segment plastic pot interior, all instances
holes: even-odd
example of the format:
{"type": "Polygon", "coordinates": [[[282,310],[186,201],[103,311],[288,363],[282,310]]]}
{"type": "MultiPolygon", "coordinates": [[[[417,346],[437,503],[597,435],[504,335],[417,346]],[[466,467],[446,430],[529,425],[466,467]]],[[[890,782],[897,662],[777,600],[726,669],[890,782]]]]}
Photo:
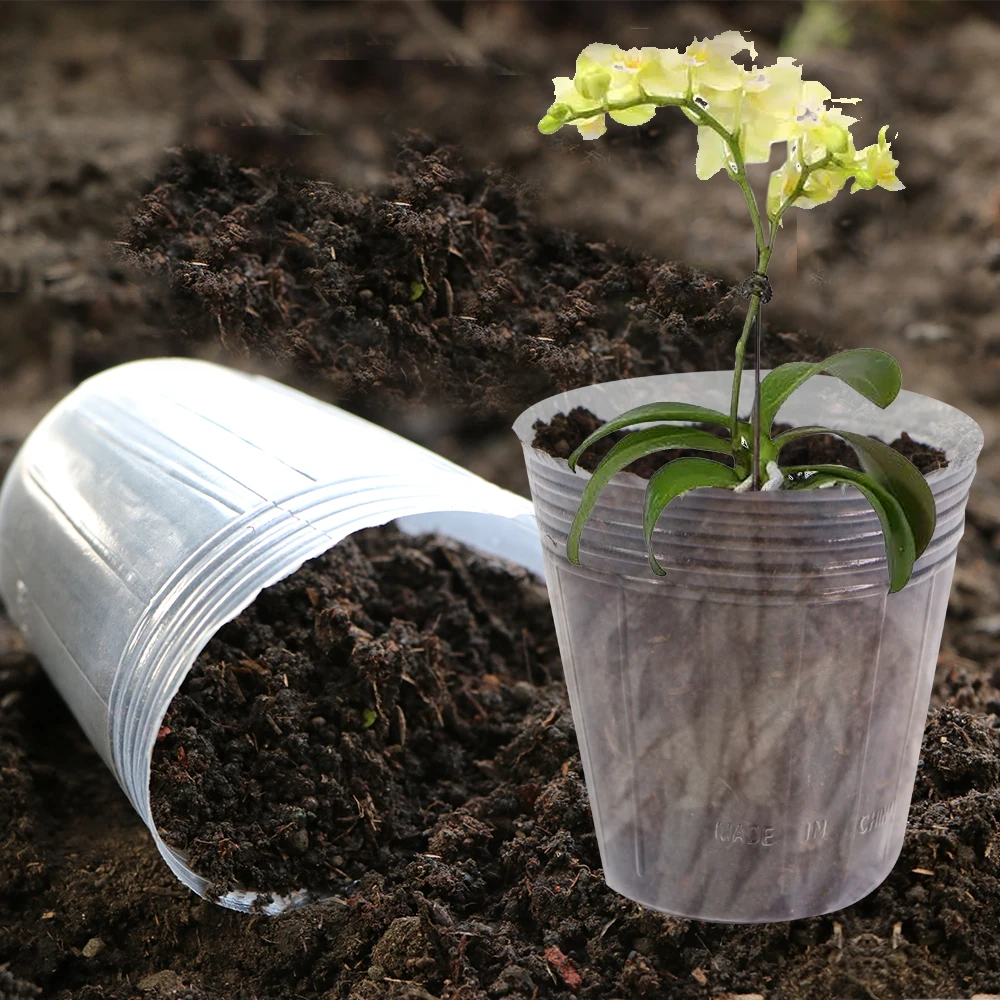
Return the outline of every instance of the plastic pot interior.
{"type": "MultiPolygon", "coordinates": [[[[729,412],[730,371],[641,378],[579,389],[543,401],[522,414],[514,426],[522,442],[545,556],[546,576],[605,873],[609,886],[646,906],[690,918],[732,922],[779,921],[834,911],[866,895],[888,875],[901,848],[968,491],[983,438],[972,419],[941,402],[906,391],[883,412],[833,378],[815,378],[794,394],[777,419],[794,424],[818,424],[895,439],[903,431],[946,452],[950,465],[927,476],[938,510],[938,527],[907,588],[890,596],[881,528],[874,512],[856,489],[737,494],[717,489],[696,490],[669,505],[654,532],[654,548],[667,576],[651,574],[640,526],[645,481],[621,473],[603,494],[582,537],[580,566],[570,565],[564,552],[568,530],[589,475],[531,447],[534,423],[582,405],[604,420],[642,403],[667,400],[695,402],[729,412]]],[[[743,412],[749,412],[753,385],[744,385],[743,412]]]]}
{"type": "MultiPolygon", "coordinates": [[[[542,573],[535,518],[530,503],[383,429],[268,379],[193,360],[160,359],[119,366],[85,381],[46,416],[21,448],[0,490],[0,592],[10,614],[146,824],[167,864],[184,884],[205,897],[207,884],[157,833],[149,802],[150,757],[161,720],[200,651],[215,633],[266,589],[357,530],[393,521],[409,532],[435,531],[542,573]]],[[[249,886],[217,901],[232,909],[247,910],[268,886],[249,886]]],[[[305,886],[301,892],[272,900],[269,913],[310,898],[305,886]]]]}

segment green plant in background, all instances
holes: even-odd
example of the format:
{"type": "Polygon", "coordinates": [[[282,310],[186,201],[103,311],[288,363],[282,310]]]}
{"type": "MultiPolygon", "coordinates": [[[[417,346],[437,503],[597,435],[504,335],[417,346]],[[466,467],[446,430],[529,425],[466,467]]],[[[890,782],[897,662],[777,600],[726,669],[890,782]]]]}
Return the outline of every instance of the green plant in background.
{"type": "Polygon", "coordinates": [[[663,575],[650,546],[654,527],[668,502],[693,489],[708,486],[743,490],[811,489],[838,484],[856,486],[870,502],[882,522],[892,592],[908,583],[914,562],[929,542],[935,526],[935,506],[929,486],[913,464],[886,445],[865,436],[817,426],[795,428],[772,436],[772,423],[783,402],[812,375],[834,375],[880,407],[889,406],[901,388],[898,363],[882,350],[862,349],[844,351],[818,363],[796,362],[783,365],[757,381],[751,420],[742,420],[737,413],[748,335],[756,322],[758,360],[761,304],[771,298],[767,272],[784,214],[792,207],[809,209],[830,202],[851,179],[851,193],[877,187],[902,190],[884,126],[876,143],[856,150],[850,128],[857,121],[832,104],[855,104],[859,99],[834,99],[823,84],[802,79],[802,68],[790,57],[780,57],[773,66],[743,68],[733,58],[746,50],[756,59],[755,46],[738,32],[728,31],[710,39],[696,40],[685,50],[648,48],[624,50],[608,44],[590,44],[577,58],[575,76],[554,78],[555,100],[537,127],[546,135],[572,123],[585,139],[596,139],[606,131],[605,115],[626,126],[647,123],[661,106],[677,106],[698,128],[697,177],[707,180],[723,170],[741,187],[752,219],[756,243],[756,267],[742,288],[751,301],[736,348],[730,413],[682,403],[653,403],[629,411],[599,427],[568,459],[573,470],[582,453],[602,437],[634,425],[655,424],[624,436],[599,464],[585,490],[568,538],[568,558],[578,563],[581,534],[599,496],[612,477],[638,458],[664,450],[685,449],[730,456],[732,465],[711,458],[683,457],[667,463],[649,479],[645,497],[644,532],[652,570],[663,575]],[[857,453],[863,472],[839,465],[780,466],[780,452],[790,441],[817,434],[837,434],[857,453]],[[769,162],[773,143],[786,143],[786,161],[770,175],[766,203],[767,234],[747,173],[747,164],[769,162]],[[690,425],[699,423],[719,426],[722,437],[690,425]]]}
{"type": "Polygon", "coordinates": [[[842,48],[850,44],[853,34],[852,19],[853,5],[841,0],[805,0],[800,14],[781,40],[780,51],[794,51],[802,55],[827,47],[842,48]]]}

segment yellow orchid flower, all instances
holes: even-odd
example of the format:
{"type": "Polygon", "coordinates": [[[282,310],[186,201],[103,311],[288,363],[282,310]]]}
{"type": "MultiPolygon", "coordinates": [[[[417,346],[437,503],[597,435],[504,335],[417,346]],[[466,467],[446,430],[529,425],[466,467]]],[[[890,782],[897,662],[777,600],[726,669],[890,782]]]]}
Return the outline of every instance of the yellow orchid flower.
{"type": "Polygon", "coordinates": [[[601,43],[593,43],[585,48],[577,58],[573,80],[575,88],[587,99],[600,103],[605,101],[611,85],[611,65],[614,61],[616,53],[620,52],[618,47],[601,43]]]}
{"type": "MultiPolygon", "coordinates": [[[[738,134],[739,149],[745,163],[765,163],[770,160],[772,144],[787,139],[794,114],[793,98],[801,88],[801,67],[791,66],[791,60],[783,60],[776,66],[744,72],[744,86],[730,90],[717,90],[702,86],[695,99],[727,131],[738,134]]],[[[699,152],[695,171],[700,179],[707,179],[723,168],[735,169],[727,143],[713,128],[701,125],[698,134],[699,152]]]]}
{"type": "Polygon", "coordinates": [[[591,109],[599,111],[599,103],[593,100],[586,98],[576,87],[573,79],[568,77],[553,77],[554,95],[557,102],[566,104],[571,110],[575,114],[591,109]]]}
{"type": "Polygon", "coordinates": [[[877,186],[892,191],[905,190],[905,185],[894,175],[899,162],[892,157],[890,145],[885,138],[888,126],[883,126],[880,130],[877,143],[863,148],[857,153],[856,162],[857,174],[851,189],[852,194],[859,190],[868,190],[877,186]]]}
{"type": "MultiPolygon", "coordinates": [[[[624,50],[617,46],[601,43],[593,43],[585,48],[578,58],[573,83],[575,90],[585,99],[597,104],[622,103],[638,100],[646,93],[655,96],[675,96],[667,89],[673,85],[671,70],[661,64],[660,50],[653,47],[635,48],[624,50]]],[[[656,110],[655,104],[643,104],[609,111],[614,120],[627,125],[639,125],[651,120],[656,110]]],[[[602,115],[577,123],[580,134],[586,139],[597,138],[607,130],[602,115]]],[[[683,96],[682,88],[676,96],[683,96]]]]}
{"type": "Polygon", "coordinates": [[[687,88],[688,68],[684,58],[678,50],[645,47],[625,50],[609,44],[593,43],[585,48],[577,59],[575,77],[554,77],[555,101],[539,124],[539,130],[546,134],[554,133],[571,118],[577,118],[576,125],[584,139],[596,139],[606,131],[603,114],[607,111],[615,121],[628,125],[640,125],[650,120],[658,107],[654,104],[636,104],[630,107],[617,109],[606,108],[608,104],[640,100],[643,95],[659,98],[683,98],[687,88]],[[577,116],[592,110],[594,115],[580,121],[577,116]]]}
{"type": "Polygon", "coordinates": [[[686,56],[677,49],[645,49],[641,52],[655,53],[655,58],[651,56],[643,65],[638,75],[638,81],[644,92],[650,96],[660,98],[683,98],[687,92],[689,63],[686,56]]]}
{"type": "Polygon", "coordinates": [[[771,158],[771,146],[775,143],[787,140],[787,122],[777,117],[760,115],[748,118],[741,127],[739,138],[739,146],[745,163],[768,163],[771,158]]]}
{"type": "Polygon", "coordinates": [[[802,91],[801,68],[789,57],[780,57],[775,65],[761,68],[754,67],[746,73],[743,89],[743,103],[741,114],[740,148],[746,163],[764,163],[769,161],[773,143],[788,140],[792,133],[797,103],[802,91]]]}
{"type": "Polygon", "coordinates": [[[683,113],[698,125],[697,177],[707,180],[724,168],[735,178],[743,171],[737,159],[746,164],[768,162],[774,142],[788,142],[789,160],[770,177],[767,208],[772,216],[796,190],[803,169],[812,167],[794,206],[808,209],[831,200],[851,177],[855,177],[852,192],[877,186],[899,191],[903,186],[894,173],[898,163],[892,156],[883,128],[876,143],[858,152],[849,129],[859,120],[828,104],[856,104],[860,98],[832,99],[830,90],[817,81],[802,81],[802,68],[790,57],[779,57],[774,65],[744,69],[732,58],[745,50],[756,59],[756,48],[739,31],[726,31],[712,38],[694,40],[685,50],[648,47],[626,49],[605,43],[589,44],[577,58],[574,77],[554,78],[555,101],[537,127],[548,134],[573,121],[584,139],[595,139],[606,133],[606,115],[625,125],[641,125],[652,118],[660,101],[681,102],[683,113]],[[735,157],[728,138],[706,124],[687,99],[695,102],[738,142],[739,157],[735,157]]]}
{"type": "MultiPolygon", "coordinates": [[[[583,138],[589,140],[597,139],[606,132],[605,115],[599,103],[582,95],[576,87],[573,79],[566,77],[558,77],[553,79],[556,101],[550,107],[538,127],[543,134],[550,134],[556,131],[571,118],[575,118],[576,127],[583,138]],[[584,118],[576,117],[589,111],[594,113],[584,118]]],[[[631,113],[639,109],[628,109],[631,113]]],[[[634,123],[630,121],[625,124],[634,123]]]]}
{"type": "Polygon", "coordinates": [[[859,120],[845,114],[839,109],[828,109],[823,113],[819,124],[805,131],[802,137],[803,147],[803,155],[807,162],[814,162],[830,153],[839,157],[853,155],[853,140],[849,128],[859,120]]]}
{"type": "Polygon", "coordinates": [[[802,81],[801,88],[794,101],[795,123],[793,135],[800,135],[819,122],[826,109],[826,101],[831,100],[831,91],[818,81],[802,81]]]}
{"type": "Polygon", "coordinates": [[[687,48],[684,53],[694,90],[698,91],[703,87],[719,90],[734,90],[742,87],[745,70],[733,61],[734,55],[747,50],[754,59],[757,54],[753,42],[748,40],[738,31],[730,30],[711,38],[694,40],[687,48]]]}
{"type": "MultiPolygon", "coordinates": [[[[822,168],[810,172],[802,191],[789,206],[805,209],[810,209],[833,200],[851,176],[851,169],[836,164],[822,168]]],[[[767,212],[769,217],[774,219],[783,206],[795,193],[802,175],[802,166],[793,150],[784,164],[770,175],[767,198],[767,212]]]]}
{"type": "Polygon", "coordinates": [[[617,46],[603,43],[593,43],[585,48],[577,58],[574,83],[578,91],[586,97],[600,102],[609,101],[626,101],[640,98],[640,78],[644,70],[657,62],[658,50],[652,47],[624,50],[617,46]]]}
{"type": "Polygon", "coordinates": [[[801,176],[801,168],[794,157],[790,157],[781,167],[771,173],[769,180],[767,195],[767,215],[772,219],[776,217],[782,206],[793,194],[801,176]]]}
{"type": "MultiPolygon", "coordinates": [[[[770,159],[773,143],[787,140],[792,133],[797,104],[802,94],[801,68],[790,57],[780,57],[775,65],[742,70],[742,85],[737,89],[721,90],[701,86],[696,97],[727,131],[738,132],[740,150],[745,163],[767,163],[770,159]]],[[[713,129],[703,126],[699,130],[699,159],[695,167],[698,177],[705,180],[724,167],[732,168],[726,143],[713,129]]]]}
{"type": "Polygon", "coordinates": [[[810,209],[833,200],[843,188],[850,177],[850,172],[839,167],[831,167],[818,170],[811,174],[802,195],[795,201],[795,207],[810,209]]]}
{"type": "MultiPolygon", "coordinates": [[[[585,97],[579,91],[571,78],[567,76],[557,76],[551,81],[555,91],[555,103],[550,106],[544,117],[538,124],[538,131],[545,135],[550,135],[563,127],[569,119],[590,111],[596,112],[603,124],[604,116],[596,102],[585,97]]],[[[602,129],[591,138],[603,135],[606,130],[602,129]]],[[[590,118],[585,122],[578,122],[578,126],[594,120],[590,118]]]]}
{"type": "Polygon", "coordinates": [[[698,179],[705,180],[709,179],[722,169],[732,170],[735,166],[731,161],[730,150],[721,136],[712,128],[702,126],[698,127],[698,150],[696,158],[696,175],[698,179]]]}
{"type": "Polygon", "coordinates": [[[796,65],[793,57],[779,57],[775,65],[760,68],[754,67],[744,72],[743,90],[747,109],[754,114],[763,114],[784,120],[793,118],[803,90],[802,67],[796,65]]]}
{"type": "Polygon", "coordinates": [[[582,138],[586,140],[593,140],[601,137],[607,130],[604,113],[582,120],[576,122],[577,128],[582,138]]]}
{"type": "MultiPolygon", "coordinates": [[[[696,161],[696,175],[699,179],[706,180],[712,177],[721,169],[735,170],[731,152],[725,140],[713,127],[699,124],[697,135],[698,149],[696,161]]],[[[717,90],[702,85],[694,100],[727,131],[732,132],[736,128],[743,96],[741,90],[717,90]]]]}
{"type": "Polygon", "coordinates": [[[596,43],[586,47],[578,58],[574,83],[578,90],[586,96],[611,102],[625,102],[640,98],[644,94],[656,97],[682,97],[687,91],[687,68],[683,56],[676,50],[647,47],[624,50],[617,46],[596,43]]]}
{"type": "Polygon", "coordinates": [[[597,112],[601,109],[595,105],[595,101],[585,98],[576,88],[573,79],[566,77],[557,77],[553,79],[555,101],[537,126],[544,135],[554,133],[570,118],[590,110],[597,112]]]}
{"type": "MultiPolygon", "coordinates": [[[[829,152],[839,157],[853,152],[853,142],[849,128],[859,120],[846,115],[841,109],[827,107],[826,101],[831,100],[831,93],[825,86],[815,81],[804,81],[799,99],[796,103],[794,116],[788,123],[788,140],[800,142],[803,159],[808,163],[823,159],[829,152]]],[[[857,103],[858,99],[837,99],[837,103],[857,103]]]]}

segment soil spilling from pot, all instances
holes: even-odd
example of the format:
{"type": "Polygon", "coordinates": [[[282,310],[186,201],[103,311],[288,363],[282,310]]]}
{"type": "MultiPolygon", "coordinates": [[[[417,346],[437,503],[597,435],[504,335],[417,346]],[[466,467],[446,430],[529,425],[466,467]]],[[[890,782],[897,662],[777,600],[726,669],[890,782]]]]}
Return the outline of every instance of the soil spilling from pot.
{"type": "MultiPolygon", "coordinates": [[[[557,413],[550,422],[538,421],[534,426],[533,447],[557,458],[566,459],[596,430],[606,423],[584,407],[577,407],[567,414],[557,413]]],[[[853,449],[835,435],[816,435],[791,442],[781,453],[782,465],[800,465],[839,464],[857,470],[861,468],[853,449]]],[[[908,459],[925,475],[948,464],[945,454],[932,446],[916,441],[905,433],[888,445],[908,459]]],[[[678,449],[659,452],[639,459],[626,467],[627,471],[647,480],[667,462],[676,458],[704,454],[696,451],[678,449]]],[[[579,467],[592,472],[618,442],[631,432],[623,430],[611,434],[595,443],[579,458],[579,467]]],[[[725,432],[714,425],[703,424],[698,427],[722,437],[725,432]]],[[[791,425],[775,424],[772,432],[777,433],[791,429],[791,425]]],[[[726,462],[726,457],[713,454],[712,458],[726,462]]]]}
{"type": "Polygon", "coordinates": [[[153,757],[151,800],[155,820],[168,843],[189,853],[192,868],[212,882],[216,893],[239,886],[272,891],[340,889],[373,868],[387,868],[391,858],[482,847],[492,833],[470,815],[452,813],[496,785],[495,759],[561,668],[544,584],[527,573],[442,541],[416,540],[389,526],[359,532],[266,591],[239,617],[224,627],[202,652],[164,718],[153,757]]]}

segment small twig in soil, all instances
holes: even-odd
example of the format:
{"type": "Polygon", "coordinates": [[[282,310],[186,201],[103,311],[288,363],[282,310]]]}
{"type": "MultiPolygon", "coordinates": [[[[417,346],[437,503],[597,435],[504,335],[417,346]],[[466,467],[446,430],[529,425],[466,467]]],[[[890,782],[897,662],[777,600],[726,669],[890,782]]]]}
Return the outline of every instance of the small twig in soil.
{"type": "Polygon", "coordinates": [[[489,718],[488,714],[471,692],[465,683],[463,683],[461,690],[473,707],[477,715],[480,719],[485,721],[489,718]]]}

